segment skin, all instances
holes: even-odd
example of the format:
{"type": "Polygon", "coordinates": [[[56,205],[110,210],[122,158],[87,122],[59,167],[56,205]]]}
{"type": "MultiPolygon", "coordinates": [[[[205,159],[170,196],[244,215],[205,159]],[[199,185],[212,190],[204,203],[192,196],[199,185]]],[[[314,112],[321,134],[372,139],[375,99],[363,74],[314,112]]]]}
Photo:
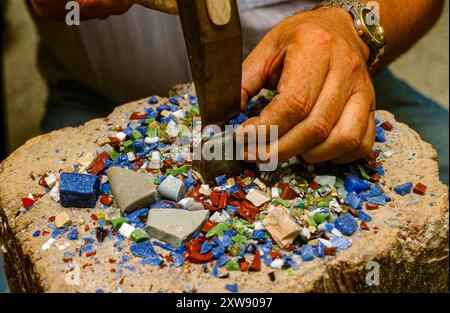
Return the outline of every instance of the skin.
{"type": "MultiPolygon", "coordinates": [[[[249,125],[259,126],[278,125],[278,159],[281,163],[298,154],[310,163],[329,161],[336,163],[347,163],[365,156],[369,153],[373,144],[375,135],[374,113],[375,109],[375,94],[370,75],[386,66],[407,50],[432,27],[442,12],[444,0],[378,0],[381,10],[381,23],[384,27],[389,49],[373,73],[369,73],[366,65],[370,50],[357,34],[351,15],[339,8],[323,8],[294,15],[281,22],[268,32],[243,63],[242,106],[255,94],[264,87],[278,91],[277,97],[262,111],[260,116],[248,120],[236,132],[237,142],[248,143],[243,128],[249,125]]],[[[133,4],[128,0],[77,0],[81,5],[81,12],[85,18],[105,18],[110,15],[121,14],[127,11],[133,4]]],[[[66,12],[64,6],[67,0],[31,0],[35,11],[43,17],[63,20],[66,12]]],[[[245,151],[246,161],[257,161],[257,154],[245,151]]],[[[168,9],[158,8],[163,11],[168,9]]]]}
{"type": "MultiPolygon", "coordinates": [[[[112,15],[119,15],[127,12],[134,3],[132,0],[75,0],[79,3],[80,7],[81,18],[84,20],[91,19],[105,19],[112,15]]],[[[48,19],[60,21],[63,21],[68,11],[65,8],[66,4],[69,0],[31,0],[32,7],[37,14],[42,17],[48,19]]]]}
{"type": "MultiPolygon", "coordinates": [[[[347,163],[366,156],[371,150],[375,135],[374,111],[375,107],[375,95],[370,75],[366,66],[369,54],[369,49],[357,34],[351,15],[339,8],[323,8],[299,14],[288,18],[277,25],[265,36],[243,63],[242,104],[244,108],[247,100],[264,87],[275,90],[279,93],[260,115],[246,121],[236,133],[237,141],[248,144],[243,128],[250,125],[259,126],[278,125],[278,158],[281,163],[298,154],[311,164],[329,161],[336,163],[347,163]]],[[[389,49],[374,72],[374,74],[408,49],[432,26],[441,14],[444,2],[440,0],[379,0],[381,11],[381,23],[384,27],[389,49]]],[[[257,160],[257,155],[245,151],[245,158],[249,161],[257,160]]]]}

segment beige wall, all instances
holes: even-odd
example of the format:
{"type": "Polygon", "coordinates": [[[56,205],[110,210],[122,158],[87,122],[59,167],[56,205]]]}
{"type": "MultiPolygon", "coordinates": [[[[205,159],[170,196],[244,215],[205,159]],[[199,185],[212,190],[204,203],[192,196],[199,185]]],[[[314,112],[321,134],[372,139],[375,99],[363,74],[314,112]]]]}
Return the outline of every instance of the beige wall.
{"type": "MultiPolygon", "coordinates": [[[[46,89],[35,65],[37,37],[23,0],[11,0],[7,16],[9,27],[5,55],[5,70],[7,109],[10,137],[9,144],[11,151],[25,142],[29,138],[38,135],[40,131],[38,124],[44,111],[43,106],[46,96],[46,89]]],[[[448,47],[449,42],[448,33],[448,0],[445,13],[440,20],[437,26],[412,49],[405,55],[392,65],[392,68],[397,75],[410,83],[427,96],[437,101],[447,109],[449,104],[448,73],[449,52],[448,47]]]]}

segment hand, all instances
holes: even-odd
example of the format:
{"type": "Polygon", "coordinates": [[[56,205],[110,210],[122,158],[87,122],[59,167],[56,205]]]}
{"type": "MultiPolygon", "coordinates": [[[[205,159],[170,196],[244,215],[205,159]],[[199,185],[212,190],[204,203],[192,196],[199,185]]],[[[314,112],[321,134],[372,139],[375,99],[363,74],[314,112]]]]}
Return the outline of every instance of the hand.
{"type": "Polygon", "coordinates": [[[177,0],[135,0],[135,2],[142,5],[152,9],[171,14],[176,15],[178,14],[177,0]]]}
{"type": "MultiPolygon", "coordinates": [[[[321,8],[303,13],[288,18],[273,28],[262,40],[243,63],[242,104],[264,87],[277,90],[278,94],[259,116],[246,121],[242,126],[253,125],[278,125],[278,160],[283,162],[296,155],[302,156],[307,162],[316,163],[330,160],[335,163],[347,163],[367,155],[370,151],[374,141],[375,133],[374,111],[375,107],[375,94],[366,65],[370,50],[359,37],[350,14],[339,8],[321,8]]],[[[236,135],[238,142],[245,143],[243,128],[237,128],[236,135]]],[[[245,152],[245,160],[255,160],[255,155],[245,152]]]]}
{"type": "MultiPolygon", "coordinates": [[[[117,15],[125,13],[134,3],[132,0],[76,0],[80,6],[80,12],[82,19],[94,19],[92,18],[104,19],[112,15],[117,15]]],[[[63,20],[67,14],[66,5],[69,0],[32,0],[31,4],[37,14],[44,18],[55,20],[63,20]]]]}
{"type": "Polygon", "coordinates": [[[128,9],[135,3],[131,0],[76,0],[80,5],[80,10],[82,15],[87,18],[91,18],[104,19],[112,15],[120,15],[128,11],[128,9]]]}

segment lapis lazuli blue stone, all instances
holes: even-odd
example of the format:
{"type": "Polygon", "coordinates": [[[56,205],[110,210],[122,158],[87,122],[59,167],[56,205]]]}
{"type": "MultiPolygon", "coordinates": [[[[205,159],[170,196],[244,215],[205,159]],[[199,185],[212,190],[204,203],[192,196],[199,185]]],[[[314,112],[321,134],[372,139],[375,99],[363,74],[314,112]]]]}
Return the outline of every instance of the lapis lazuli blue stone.
{"type": "Polygon", "coordinates": [[[161,104],[156,107],[156,111],[159,113],[162,111],[167,110],[165,111],[170,111],[171,107],[169,105],[165,104],[161,104]]]}
{"type": "Polygon", "coordinates": [[[178,253],[173,253],[172,255],[173,259],[173,263],[176,267],[180,267],[180,266],[184,265],[184,258],[182,254],[178,253]]]}
{"type": "Polygon", "coordinates": [[[318,245],[317,246],[317,256],[321,258],[324,258],[325,256],[325,245],[321,242],[319,241],[318,245]]]}
{"type": "Polygon", "coordinates": [[[149,257],[149,258],[142,259],[140,263],[144,265],[147,265],[158,266],[162,264],[164,262],[163,259],[159,258],[160,257],[155,258],[153,257],[149,257]]]}
{"type": "Polygon", "coordinates": [[[359,220],[366,222],[370,222],[372,221],[372,217],[363,211],[361,210],[359,211],[358,212],[358,216],[359,220]]]}
{"type": "Polygon", "coordinates": [[[234,284],[227,284],[225,287],[227,290],[233,293],[239,292],[238,291],[238,286],[235,282],[234,284]]]}
{"type": "Polygon", "coordinates": [[[224,246],[221,244],[219,245],[214,249],[212,254],[213,256],[213,258],[218,259],[223,255],[224,255],[225,251],[225,246],[224,246]]]}
{"type": "Polygon", "coordinates": [[[159,201],[157,201],[150,205],[150,208],[156,208],[160,209],[167,208],[173,208],[177,207],[173,204],[169,203],[169,201],[157,200],[159,201]]]}
{"type": "Polygon", "coordinates": [[[237,211],[237,207],[236,206],[228,205],[227,206],[226,210],[228,214],[233,215],[235,215],[237,211]]]}
{"type": "MultiPolygon", "coordinates": [[[[158,114],[158,112],[157,112],[152,108],[146,108],[145,111],[148,119],[155,118],[157,118],[158,114]]],[[[156,98],[156,104],[158,100],[156,98]]]]}
{"type": "Polygon", "coordinates": [[[349,192],[351,193],[348,193],[344,201],[345,204],[350,206],[351,208],[355,210],[363,208],[362,207],[362,201],[360,197],[354,192],[349,192]]]}
{"type": "Polygon", "coordinates": [[[90,174],[70,173],[61,173],[60,178],[60,185],[59,189],[60,193],[60,202],[63,207],[94,208],[96,206],[97,198],[98,198],[100,182],[98,177],[90,174]]]}
{"type": "Polygon", "coordinates": [[[375,168],[380,176],[384,176],[385,174],[385,173],[384,169],[382,165],[376,165],[375,168]]]}
{"type": "Polygon", "coordinates": [[[150,98],[149,96],[148,103],[150,104],[154,104],[158,103],[158,98],[155,96],[151,96],[150,98]]]}
{"type": "Polygon", "coordinates": [[[382,142],[380,143],[386,142],[385,131],[381,126],[376,126],[376,133],[375,140],[378,142],[382,142]]]}
{"type": "Polygon", "coordinates": [[[227,124],[230,125],[237,126],[235,125],[240,125],[248,119],[248,117],[243,113],[239,113],[239,115],[229,120],[227,124]]]}
{"type": "Polygon", "coordinates": [[[367,203],[368,202],[379,205],[385,205],[385,202],[387,202],[387,196],[383,194],[375,196],[374,196],[367,199],[367,203]]]}
{"type": "Polygon", "coordinates": [[[348,175],[345,180],[345,188],[347,192],[352,192],[359,193],[370,189],[372,185],[369,182],[354,176],[348,175]]]}
{"type": "Polygon", "coordinates": [[[257,230],[253,232],[252,238],[255,239],[261,239],[266,237],[265,230],[263,229],[261,230],[257,230]]]}
{"type": "Polygon", "coordinates": [[[78,238],[78,232],[77,228],[74,228],[67,236],[68,239],[71,240],[77,240],[78,238]]]}
{"type": "Polygon", "coordinates": [[[314,250],[312,246],[308,244],[303,244],[301,248],[301,256],[303,261],[310,261],[314,259],[314,250]]]}
{"type": "Polygon", "coordinates": [[[393,187],[393,190],[398,194],[402,196],[406,195],[407,194],[411,193],[413,187],[413,183],[411,182],[409,182],[407,183],[393,187]]]}
{"type": "Polygon", "coordinates": [[[337,229],[343,234],[348,236],[354,233],[357,229],[358,225],[356,221],[350,213],[345,213],[345,214],[337,218],[334,224],[335,224],[336,229],[337,229]]]}
{"type": "Polygon", "coordinates": [[[213,247],[212,246],[210,242],[206,241],[205,241],[202,246],[201,249],[200,253],[203,254],[205,254],[211,251],[213,247]]]}
{"type": "Polygon", "coordinates": [[[100,190],[102,194],[107,194],[107,195],[109,194],[111,189],[109,184],[105,183],[104,183],[100,185],[100,190]]]}
{"type": "Polygon", "coordinates": [[[134,223],[138,222],[140,217],[147,216],[149,212],[149,209],[147,208],[142,208],[129,213],[126,213],[125,216],[128,220],[130,223],[134,223]]]}
{"type": "Polygon", "coordinates": [[[367,196],[368,198],[380,195],[382,194],[382,190],[381,186],[377,185],[372,185],[368,193],[367,192],[367,196]]]}
{"type": "Polygon", "coordinates": [[[221,267],[225,265],[229,262],[229,257],[226,255],[222,255],[217,261],[216,263],[218,267],[221,267]]]}
{"type": "Polygon", "coordinates": [[[191,105],[197,105],[198,103],[198,98],[196,96],[190,95],[189,97],[189,101],[191,105]]]}
{"type": "Polygon", "coordinates": [[[215,178],[215,179],[217,186],[221,186],[225,184],[226,182],[226,175],[222,175],[215,178]]]}
{"type": "Polygon", "coordinates": [[[341,251],[347,249],[351,246],[352,242],[342,237],[332,237],[330,240],[332,246],[337,248],[338,251],[341,251]]]}
{"type": "Polygon", "coordinates": [[[146,259],[151,258],[159,258],[159,256],[155,250],[151,242],[147,241],[145,242],[137,243],[132,245],[130,248],[132,254],[138,257],[146,259]]]}

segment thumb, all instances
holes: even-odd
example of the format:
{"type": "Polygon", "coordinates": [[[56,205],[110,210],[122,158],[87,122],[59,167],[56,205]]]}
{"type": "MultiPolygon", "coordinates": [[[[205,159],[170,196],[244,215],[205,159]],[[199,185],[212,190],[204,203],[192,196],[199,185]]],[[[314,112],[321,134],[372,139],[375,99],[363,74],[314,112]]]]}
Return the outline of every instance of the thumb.
{"type": "Polygon", "coordinates": [[[271,40],[266,36],[254,49],[244,61],[242,67],[241,105],[241,109],[245,109],[247,101],[256,94],[263,88],[264,88],[268,81],[278,80],[281,72],[277,69],[282,67],[284,56],[282,53],[276,53],[275,48],[271,40]]]}

